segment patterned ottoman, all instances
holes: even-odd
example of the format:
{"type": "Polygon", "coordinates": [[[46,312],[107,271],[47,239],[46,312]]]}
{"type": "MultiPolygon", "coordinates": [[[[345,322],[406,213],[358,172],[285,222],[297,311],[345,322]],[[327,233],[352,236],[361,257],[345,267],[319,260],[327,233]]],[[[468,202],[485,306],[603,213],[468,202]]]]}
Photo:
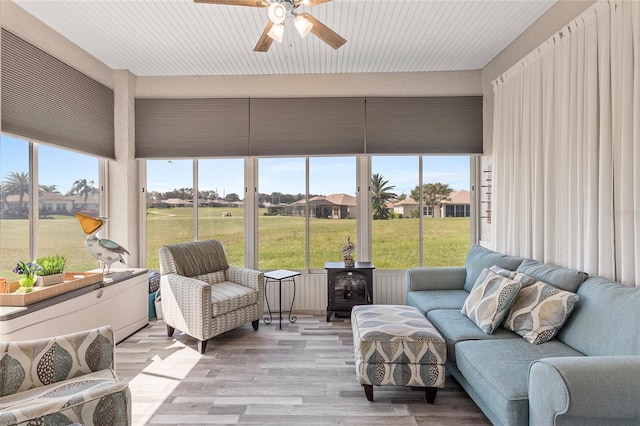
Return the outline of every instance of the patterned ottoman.
{"type": "Polygon", "coordinates": [[[434,403],[438,387],[445,387],[445,373],[446,347],[444,339],[428,320],[415,307],[400,305],[359,305],[352,309],[351,320],[353,332],[356,370],[356,374],[360,383],[364,386],[365,395],[369,401],[373,401],[373,385],[383,386],[392,385],[413,386],[425,388],[427,402],[434,403]]]}

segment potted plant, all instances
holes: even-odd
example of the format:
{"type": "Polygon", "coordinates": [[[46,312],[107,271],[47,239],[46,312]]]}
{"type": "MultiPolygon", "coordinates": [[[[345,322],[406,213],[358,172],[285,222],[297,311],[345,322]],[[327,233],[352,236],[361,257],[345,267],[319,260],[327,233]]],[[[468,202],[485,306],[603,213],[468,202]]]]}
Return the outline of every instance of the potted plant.
{"type": "Polygon", "coordinates": [[[20,293],[29,293],[33,290],[33,286],[37,279],[37,273],[41,271],[41,268],[38,263],[34,260],[33,262],[29,262],[19,261],[13,271],[15,273],[22,275],[22,276],[19,280],[20,288],[15,292],[20,293]]]}
{"type": "Polygon", "coordinates": [[[41,269],[37,281],[37,285],[42,286],[46,286],[63,282],[64,280],[64,270],[66,266],[66,258],[61,255],[44,256],[36,260],[41,269]]]}

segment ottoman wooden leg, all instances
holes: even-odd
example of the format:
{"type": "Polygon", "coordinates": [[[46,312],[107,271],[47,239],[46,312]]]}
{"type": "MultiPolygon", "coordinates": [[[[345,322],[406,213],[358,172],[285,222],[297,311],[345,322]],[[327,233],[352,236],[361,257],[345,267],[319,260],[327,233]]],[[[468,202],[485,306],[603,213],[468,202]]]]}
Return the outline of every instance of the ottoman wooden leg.
{"type": "Polygon", "coordinates": [[[432,404],[434,403],[437,393],[437,389],[439,388],[433,387],[426,387],[425,390],[425,394],[427,403],[432,404]]]}
{"type": "Polygon", "coordinates": [[[368,401],[373,402],[373,385],[365,384],[363,385],[366,397],[368,401]]]}

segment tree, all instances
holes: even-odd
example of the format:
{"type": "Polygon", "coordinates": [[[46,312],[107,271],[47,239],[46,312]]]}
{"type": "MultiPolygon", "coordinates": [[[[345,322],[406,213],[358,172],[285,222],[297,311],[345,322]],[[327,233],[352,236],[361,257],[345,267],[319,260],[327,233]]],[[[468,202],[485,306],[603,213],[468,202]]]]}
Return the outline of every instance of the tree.
{"type": "MultiPolygon", "coordinates": [[[[7,199],[8,195],[9,195],[7,186],[5,182],[0,182],[0,194],[4,206],[8,206],[8,201],[7,199]]],[[[9,207],[4,207],[7,208],[9,207]]]]}
{"type": "Polygon", "coordinates": [[[71,190],[70,190],[68,195],[75,195],[75,194],[83,196],[84,200],[84,204],[86,208],[89,195],[93,193],[97,192],[97,188],[94,187],[94,181],[87,181],[87,179],[79,179],[74,182],[71,190]]]}
{"type": "Polygon", "coordinates": [[[232,193],[228,194],[224,197],[225,201],[231,202],[235,202],[240,201],[240,197],[236,194],[235,193],[232,193]]]}
{"type": "Polygon", "coordinates": [[[218,195],[216,191],[212,190],[202,190],[204,191],[199,191],[199,197],[200,199],[209,200],[214,200],[218,199],[218,195]]]}
{"type": "Polygon", "coordinates": [[[57,186],[57,185],[53,184],[55,185],[39,185],[39,191],[41,194],[46,193],[59,193],[57,186]]]}
{"type": "Polygon", "coordinates": [[[193,188],[180,188],[178,189],[174,189],[163,194],[163,199],[167,199],[176,198],[182,200],[193,200],[193,188]]]}
{"type": "MultiPolygon", "coordinates": [[[[444,201],[451,201],[450,195],[454,190],[448,186],[450,185],[437,182],[438,183],[428,183],[423,185],[423,201],[425,206],[430,207],[434,210],[436,206],[444,201]]],[[[417,201],[420,199],[420,187],[416,185],[416,188],[411,191],[411,198],[417,201]]]]}
{"type": "Polygon", "coordinates": [[[5,194],[8,195],[18,194],[19,198],[18,211],[22,211],[23,207],[24,195],[29,193],[30,181],[29,174],[25,172],[10,172],[6,179],[5,183],[3,185],[5,194]]]}
{"type": "Polygon", "coordinates": [[[374,220],[383,219],[389,219],[389,210],[386,205],[387,201],[392,201],[396,199],[397,195],[391,191],[396,187],[392,185],[388,185],[389,182],[382,177],[382,175],[376,173],[372,175],[371,182],[371,189],[370,187],[372,201],[373,217],[374,220]]]}

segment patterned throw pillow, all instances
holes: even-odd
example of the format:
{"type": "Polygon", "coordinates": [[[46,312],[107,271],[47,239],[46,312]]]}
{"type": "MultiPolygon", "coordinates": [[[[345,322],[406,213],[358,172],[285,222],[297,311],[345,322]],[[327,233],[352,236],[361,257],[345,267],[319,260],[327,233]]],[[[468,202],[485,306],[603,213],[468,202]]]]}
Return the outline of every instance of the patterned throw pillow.
{"type": "Polygon", "coordinates": [[[507,278],[514,279],[517,273],[514,271],[506,269],[496,265],[491,266],[491,267],[483,269],[476,280],[472,289],[478,286],[484,282],[490,272],[494,273],[507,278]]]}
{"type": "Polygon", "coordinates": [[[485,269],[479,276],[471,292],[467,298],[461,311],[465,315],[470,319],[485,333],[491,334],[504,318],[521,288],[521,283],[515,280],[500,275],[492,271],[485,269]]]}
{"type": "Polygon", "coordinates": [[[562,290],[521,273],[514,278],[522,283],[522,288],[510,310],[503,327],[515,332],[532,344],[539,344],[547,342],[554,337],[566,321],[579,298],[577,294],[562,290]]]}

